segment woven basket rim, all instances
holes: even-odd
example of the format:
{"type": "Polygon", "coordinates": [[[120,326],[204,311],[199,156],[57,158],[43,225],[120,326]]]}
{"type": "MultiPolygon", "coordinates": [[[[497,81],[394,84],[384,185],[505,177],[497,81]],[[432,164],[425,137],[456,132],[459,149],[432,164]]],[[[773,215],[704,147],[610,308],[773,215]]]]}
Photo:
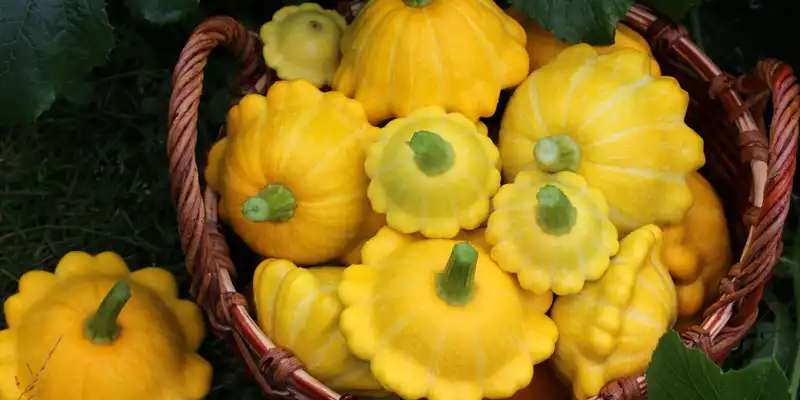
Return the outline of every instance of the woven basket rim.
{"type": "MultiPolygon", "coordinates": [[[[658,18],[644,6],[635,5],[622,21],[648,38],[654,48],[659,47],[673,53],[710,86],[710,96],[721,103],[739,134],[738,141],[744,163],[748,163],[752,172],[750,222],[748,238],[738,263],[734,264],[729,279],[731,289],[707,310],[703,323],[689,330],[683,338],[687,345],[703,349],[713,360],[720,362],[741,339],[754,321],[763,286],[769,278],[781,250],[780,240],[788,209],[796,160],[799,100],[793,72],[787,65],[775,60],[762,61],[753,75],[735,80],[718,68],[688,37],[685,29],[658,18]],[[765,90],[771,93],[774,111],[768,143],[764,125],[754,120],[748,103],[744,102],[737,92],[762,94],[765,90]],[[734,316],[742,322],[733,330],[728,326],[734,316]]],[[[173,75],[173,91],[170,103],[168,152],[173,203],[178,211],[179,229],[187,267],[193,276],[192,294],[206,309],[215,332],[231,339],[264,391],[275,398],[288,399],[333,400],[347,398],[326,387],[302,369],[291,353],[277,347],[260,329],[248,312],[246,299],[234,286],[235,270],[224,238],[218,231],[218,194],[208,187],[201,190],[197,163],[194,154],[197,138],[197,109],[202,86],[202,69],[211,50],[219,44],[230,46],[244,66],[237,81],[238,92],[231,104],[235,104],[246,93],[265,93],[271,78],[269,72],[262,69],[259,36],[229,17],[212,17],[198,26],[181,54],[173,75]]],[[[646,397],[647,385],[643,375],[610,382],[601,394],[590,399],[633,399],[646,397]]],[[[357,12],[350,1],[346,3],[343,13],[357,12]]]]}

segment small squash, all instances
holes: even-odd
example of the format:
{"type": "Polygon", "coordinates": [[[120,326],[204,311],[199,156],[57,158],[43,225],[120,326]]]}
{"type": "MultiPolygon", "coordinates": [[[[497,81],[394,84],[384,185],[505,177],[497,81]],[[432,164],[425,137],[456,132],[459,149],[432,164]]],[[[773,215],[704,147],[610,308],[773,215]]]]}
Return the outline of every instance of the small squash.
{"type": "Polygon", "coordinates": [[[662,253],[663,260],[676,284],[680,317],[689,317],[699,312],[706,303],[713,301],[718,294],[719,282],[725,275],[731,264],[731,253],[729,232],[722,204],[711,185],[698,173],[693,173],[686,178],[694,199],[694,203],[680,223],[664,227],[664,243],[662,253]]]}
{"type": "Polygon", "coordinates": [[[456,113],[447,113],[439,107],[429,107],[412,112],[408,117],[395,119],[381,129],[380,139],[370,146],[365,165],[366,172],[370,179],[368,194],[372,207],[375,211],[386,215],[388,225],[404,233],[420,232],[429,238],[452,238],[462,229],[475,229],[488,218],[491,198],[500,187],[499,152],[487,135],[480,133],[475,123],[456,113]]]}
{"type": "Polygon", "coordinates": [[[206,334],[201,309],[192,301],[178,299],[178,288],[175,278],[165,270],[153,267],[141,269],[131,273],[121,257],[109,251],[94,256],[78,251],[65,254],[53,273],[37,270],[28,272],[19,280],[19,292],[5,300],[4,309],[8,329],[0,331],[0,398],[10,400],[142,400],[199,400],[205,398],[211,388],[212,366],[196,353],[206,334]]]}
{"type": "Polygon", "coordinates": [[[275,71],[278,77],[285,80],[304,79],[319,87],[330,85],[340,61],[339,41],[347,25],[344,17],[332,10],[326,10],[316,3],[305,3],[298,5],[284,6],[273,15],[272,20],[261,26],[260,34],[263,44],[263,54],[266,64],[275,71]]]}
{"type": "Polygon", "coordinates": [[[599,281],[587,283],[581,293],[565,296],[559,296],[554,303],[551,315],[558,328],[560,337],[552,360],[557,371],[571,381],[575,398],[582,399],[596,395],[610,381],[644,372],[661,336],[674,324],[677,314],[677,301],[675,288],[668,271],[661,261],[662,232],[656,225],[647,225],[631,233],[621,241],[619,253],[615,256],[610,267],[599,281]]]}
{"type": "Polygon", "coordinates": [[[244,97],[228,114],[228,136],[215,144],[211,151],[205,173],[208,184],[221,195],[220,213],[249,247],[263,256],[284,259],[303,265],[317,264],[341,256],[361,228],[369,204],[366,195],[368,180],[363,168],[366,146],[378,137],[379,130],[367,123],[363,109],[359,103],[336,92],[323,93],[305,80],[275,82],[266,96],[252,94],[244,97]]]}
{"type": "Polygon", "coordinates": [[[479,400],[483,397],[494,398],[509,397],[531,382],[534,365],[546,360],[552,353],[558,334],[554,324],[545,314],[553,295],[537,296],[518,287],[511,276],[503,272],[479,246],[447,239],[417,239],[385,227],[363,247],[363,263],[346,268],[338,291],[345,308],[341,315],[340,326],[350,348],[357,357],[370,361],[372,372],[383,386],[405,398],[414,399],[425,397],[429,400],[479,400]]]}
{"type": "Polygon", "coordinates": [[[253,282],[253,297],[259,326],[276,344],[292,351],[304,365],[309,373],[334,390],[345,392],[358,392],[362,394],[376,396],[386,393],[370,372],[369,363],[359,360],[351,354],[339,329],[339,319],[342,307],[337,295],[337,290],[344,267],[328,267],[300,268],[287,260],[267,259],[259,264],[255,272],[253,282]]]}
{"type": "Polygon", "coordinates": [[[372,0],[367,3],[353,23],[348,26],[341,40],[342,60],[333,81],[333,88],[363,103],[370,121],[375,124],[393,117],[405,117],[416,109],[431,106],[439,106],[450,112],[459,112],[475,122],[480,117],[489,117],[495,113],[501,90],[518,85],[528,74],[528,57],[525,47],[526,36],[523,28],[491,0],[372,0]]]}
{"type": "Polygon", "coordinates": [[[685,176],[701,167],[705,161],[702,138],[684,123],[689,97],[673,77],[653,77],[649,72],[650,59],[646,54],[630,49],[621,49],[602,56],[588,44],[577,44],[563,51],[550,63],[532,73],[526,81],[515,90],[502,119],[499,143],[505,178],[510,182],[521,170],[536,169],[548,172],[573,171],[585,178],[589,186],[600,189],[609,204],[611,220],[623,235],[646,224],[666,224],[679,222],[693,203],[685,176]]]}
{"type": "MultiPolygon", "coordinates": [[[[528,52],[530,61],[530,70],[535,71],[550,62],[561,52],[574,44],[560,39],[525,14],[511,6],[506,12],[523,26],[527,34],[526,48],[528,52]]],[[[621,22],[616,25],[614,44],[607,46],[593,46],[598,53],[605,54],[624,48],[636,50],[647,54],[651,57],[650,72],[653,76],[661,76],[660,66],[653,57],[651,49],[647,41],[637,32],[625,24],[621,22]]]]}
{"type": "Polygon", "coordinates": [[[534,171],[522,171],[513,183],[503,185],[493,200],[494,210],[489,219],[486,235],[488,242],[492,245],[491,256],[503,270],[516,274],[522,287],[539,294],[551,290],[559,296],[580,292],[585,282],[599,279],[609,266],[610,259],[619,249],[616,229],[608,217],[608,205],[599,190],[587,187],[585,180],[580,176],[568,171],[551,174],[534,171]]]}

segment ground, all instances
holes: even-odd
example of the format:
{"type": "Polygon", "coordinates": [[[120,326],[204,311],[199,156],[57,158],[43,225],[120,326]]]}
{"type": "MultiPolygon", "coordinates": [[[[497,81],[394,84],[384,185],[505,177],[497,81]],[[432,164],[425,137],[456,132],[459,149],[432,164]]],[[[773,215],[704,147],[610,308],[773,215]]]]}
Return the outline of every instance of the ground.
{"type": "MultiPolygon", "coordinates": [[[[205,16],[220,13],[232,14],[252,27],[270,16],[269,2],[239,0],[211,6],[207,5],[190,18],[174,26],[156,27],[132,20],[117,6],[110,6],[110,17],[115,28],[117,45],[105,66],[93,72],[87,80],[91,85],[58,102],[34,126],[15,128],[0,134],[0,292],[4,298],[16,291],[17,280],[24,272],[35,269],[51,269],[65,252],[72,250],[95,252],[112,250],[122,255],[133,269],[157,264],[176,273],[185,292],[188,281],[178,240],[175,214],[169,198],[168,168],[165,148],[167,103],[169,98],[171,69],[192,27],[205,16]]],[[[758,58],[769,56],[795,61],[798,32],[787,16],[795,5],[788,1],[765,0],[760,10],[750,10],[746,0],[718,1],[706,3],[700,15],[709,55],[727,70],[736,74],[749,70],[758,58]]],[[[224,117],[227,86],[237,67],[230,57],[222,54],[214,56],[208,70],[201,111],[199,152],[207,151],[218,125],[224,117]]],[[[239,361],[225,344],[210,336],[200,352],[215,365],[215,377],[210,399],[258,399],[257,389],[244,375],[239,361]]],[[[794,266],[792,249],[787,247],[783,265],[794,266]]]]}

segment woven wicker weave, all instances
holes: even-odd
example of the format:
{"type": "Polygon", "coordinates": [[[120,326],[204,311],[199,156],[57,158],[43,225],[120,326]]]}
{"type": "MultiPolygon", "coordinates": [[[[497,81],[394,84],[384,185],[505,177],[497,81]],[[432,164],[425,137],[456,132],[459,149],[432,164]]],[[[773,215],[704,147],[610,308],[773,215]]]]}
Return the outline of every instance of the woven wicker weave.
{"type": "MultiPolygon", "coordinates": [[[[686,121],[705,139],[707,164],[701,171],[724,200],[734,249],[740,257],[720,286],[721,298],[706,310],[703,323],[682,333],[686,345],[701,349],[720,364],[755,322],[763,289],[782,250],[781,236],[788,211],[796,161],[799,107],[798,88],[793,72],[787,65],[775,60],[761,61],[751,75],[735,78],[724,73],[690,41],[684,28],[658,18],[642,6],[635,6],[623,21],[641,33],[649,41],[665,75],[675,76],[692,97],[686,121]],[[770,104],[773,111],[768,133],[762,117],[770,104]]],[[[300,400],[354,400],[354,396],[335,393],[311,377],[288,351],[277,347],[261,332],[249,313],[246,298],[233,286],[238,272],[232,261],[226,239],[221,233],[217,217],[218,195],[209,188],[202,189],[196,155],[198,107],[202,90],[204,69],[210,52],[219,45],[230,48],[241,63],[232,105],[247,93],[265,93],[273,78],[263,66],[259,37],[229,17],[213,17],[198,26],[181,53],[173,75],[173,90],[170,102],[168,152],[170,161],[171,195],[178,214],[180,238],[188,269],[193,277],[191,292],[207,311],[213,331],[230,342],[268,398],[300,400]]],[[[596,399],[646,399],[647,386],[644,377],[629,377],[608,384],[596,399]]],[[[360,1],[341,2],[339,12],[351,18],[356,13],[360,1]]]]}

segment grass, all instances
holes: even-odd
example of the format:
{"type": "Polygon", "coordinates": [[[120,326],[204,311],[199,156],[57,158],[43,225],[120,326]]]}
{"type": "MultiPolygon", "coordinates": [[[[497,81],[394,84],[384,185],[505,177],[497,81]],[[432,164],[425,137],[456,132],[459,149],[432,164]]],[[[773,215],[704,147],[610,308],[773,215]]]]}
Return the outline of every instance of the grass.
{"type": "MultiPolygon", "coordinates": [[[[4,298],[16,291],[18,278],[25,272],[36,269],[52,269],[63,254],[72,250],[95,252],[112,250],[122,255],[132,268],[156,265],[175,272],[186,297],[189,278],[186,273],[178,240],[175,214],[169,198],[168,167],[165,148],[167,103],[169,98],[171,69],[183,44],[194,26],[206,15],[227,14],[244,20],[251,27],[272,14],[265,2],[239,0],[202,6],[194,16],[174,26],[158,27],[131,20],[119,6],[110,5],[110,17],[116,29],[117,44],[106,65],[76,85],[69,98],[60,100],[33,126],[15,128],[0,134],[0,292],[4,298]]],[[[743,6],[725,6],[718,0],[707,5],[701,13],[709,52],[727,71],[744,72],[765,54],[795,61],[790,39],[798,34],[765,29],[770,26],[792,26],[774,4],[758,11],[749,11],[743,6]]],[[[258,389],[245,375],[240,362],[226,344],[210,336],[200,353],[215,365],[215,378],[209,399],[258,398],[258,389]]],[[[224,115],[227,89],[236,67],[229,57],[215,54],[208,68],[201,114],[199,151],[206,151],[224,115]]],[[[787,247],[783,266],[796,267],[796,252],[787,247]]],[[[790,286],[778,296],[784,304],[792,301],[790,286]]],[[[770,312],[761,318],[771,321],[770,312]]]]}

